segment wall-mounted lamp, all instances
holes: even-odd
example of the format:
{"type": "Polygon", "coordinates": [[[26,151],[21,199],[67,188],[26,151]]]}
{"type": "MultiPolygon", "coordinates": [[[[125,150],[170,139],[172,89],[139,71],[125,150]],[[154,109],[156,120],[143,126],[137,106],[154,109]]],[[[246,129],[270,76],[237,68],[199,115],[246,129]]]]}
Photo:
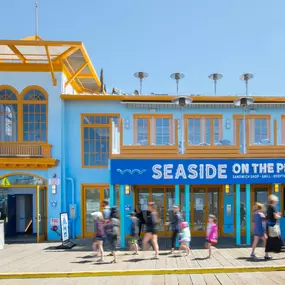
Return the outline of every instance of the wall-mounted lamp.
{"type": "Polygon", "coordinates": [[[231,123],[229,119],[227,119],[226,122],[226,127],[225,125],[226,129],[230,129],[231,125],[231,123]]]}
{"type": "Polygon", "coordinates": [[[56,184],[52,184],[52,194],[56,194],[57,186],[56,184]]]}
{"type": "Polygon", "coordinates": [[[277,194],[279,191],[279,184],[274,184],[274,190],[277,194]]]}
{"type": "Polygon", "coordinates": [[[128,195],[130,194],[130,185],[125,185],[125,194],[128,195]]]}
{"type": "Polygon", "coordinates": [[[230,191],[230,185],[226,184],[225,187],[225,193],[229,193],[230,191]]]}

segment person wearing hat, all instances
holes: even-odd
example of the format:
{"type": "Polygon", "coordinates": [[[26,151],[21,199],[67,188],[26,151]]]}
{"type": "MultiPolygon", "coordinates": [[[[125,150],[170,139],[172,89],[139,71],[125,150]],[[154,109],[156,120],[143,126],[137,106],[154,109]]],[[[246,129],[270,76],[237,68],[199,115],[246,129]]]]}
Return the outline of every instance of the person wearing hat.
{"type": "Polygon", "coordinates": [[[103,216],[101,212],[94,212],[90,214],[93,217],[94,221],[94,227],[95,231],[94,235],[93,250],[96,251],[98,250],[99,251],[101,258],[97,261],[100,262],[104,261],[104,254],[103,245],[105,234],[104,229],[103,216]]]}
{"type": "Polygon", "coordinates": [[[139,247],[138,247],[139,229],[139,219],[137,218],[137,214],[136,212],[132,212],[130,215],[131,221],[131,238],[129,241],[130,250],[134,249],[135,251],[134,255],[138,255],[138,251],[139,247]]]}

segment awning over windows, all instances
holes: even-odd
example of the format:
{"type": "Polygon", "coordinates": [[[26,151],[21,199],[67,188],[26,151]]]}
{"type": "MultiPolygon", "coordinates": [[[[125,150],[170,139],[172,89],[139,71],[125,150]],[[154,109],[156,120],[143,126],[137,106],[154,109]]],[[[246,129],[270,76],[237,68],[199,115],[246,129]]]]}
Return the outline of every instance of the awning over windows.
{"type": "Polygon", "coordinates": [[[20,40],[0,40],[0,71],[20,71],[51,72],[52,80],[54,85],[58,84],[54,75],[55,72],[64,72],[67,79],[64,86],[71,84],[77,93],[99,93],[101,88],[101,84],[96,72],[91,62],[82,42],[52,41],[46,41],[38,37],[34,36],[20,40]]]}

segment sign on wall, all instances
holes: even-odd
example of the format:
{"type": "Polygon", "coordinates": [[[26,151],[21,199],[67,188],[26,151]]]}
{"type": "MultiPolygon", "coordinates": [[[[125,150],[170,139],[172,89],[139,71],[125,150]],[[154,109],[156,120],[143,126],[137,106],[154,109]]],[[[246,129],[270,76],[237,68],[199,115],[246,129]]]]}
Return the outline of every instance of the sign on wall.
{"type": "Polygon", "coordinates": [[[66,213],[60,213],[60,220],[61,228],[62,242],[64,243],[69,241],[69,233],[68,218],[68,214],[66,213]]]}
{"type": "Polygon", "coordinates": [[[111,161],[111,183],[124,185],[145,184],[252,184],[275,183],[285,183],[285,159],[246,159],[224,160],[213,159],[195,160],[190,159],[180,160],[149,160],[115,159],[111,161]]]}

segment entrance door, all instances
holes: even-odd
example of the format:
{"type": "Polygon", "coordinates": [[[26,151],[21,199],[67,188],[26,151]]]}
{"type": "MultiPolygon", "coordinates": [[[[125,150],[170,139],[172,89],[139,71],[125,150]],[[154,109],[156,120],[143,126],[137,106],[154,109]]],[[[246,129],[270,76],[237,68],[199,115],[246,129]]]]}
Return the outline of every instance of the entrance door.
{"type": "MultiPolygon", "coordinates": [[[[144,186],[142,187],[137,187],[135,193],[136,205],[140,204],[144,217],[146,220],[147,212],[147,206],[148,202],[155,202],[160,221],[159,220],[158,231],[159,235],[166,236],[170,235],[171,230],[167,224],[172,220],[173,213],[174,195],[174,188],[158,187],[160,186],[154,187],[150,187],[144,186]]],[[[145,227],[141,230],[145,232],[145,227]]]]}
{"type": "Polygon", "coordinates": [[[8,237],[12,237],[16,236],[16,195],[8,195],[8,199],[7,203],[8,207],[8,216],[7,231],[7,235],[8,237]]]}
{"type": "Polygon", "coordinates": [[[47,194],[46,187],[44,186],[37,186],[36,192],[37,204],[37,240],[38,244],[39,242],[47,239],[47,194]]]}
{"type": "MultiPolygon", "coordinates": [[[[190,215],[191,219],[191,228],[193,235],[200,236],[206,235],[205,234],[208,220],[208,216],[211,214],[216,216],[219,221],[219,199],[221,190],[220,187],[196,187],[191,189],[191,211],[190,215]]],[[[220,229],[220,226],[218,222],[218,229],[220,229]]]]}
{"type": "Polygon", "coordinates": [[[264,204],[266,210],[268,202],[268,198],[270,194],[269,191],[269,187],[267,186],[256,186],[255,188],[254,186],[254,191],[253,196],[254,194],[253,200],[253,204],[255,204],[257,202],[264,204]]]}

